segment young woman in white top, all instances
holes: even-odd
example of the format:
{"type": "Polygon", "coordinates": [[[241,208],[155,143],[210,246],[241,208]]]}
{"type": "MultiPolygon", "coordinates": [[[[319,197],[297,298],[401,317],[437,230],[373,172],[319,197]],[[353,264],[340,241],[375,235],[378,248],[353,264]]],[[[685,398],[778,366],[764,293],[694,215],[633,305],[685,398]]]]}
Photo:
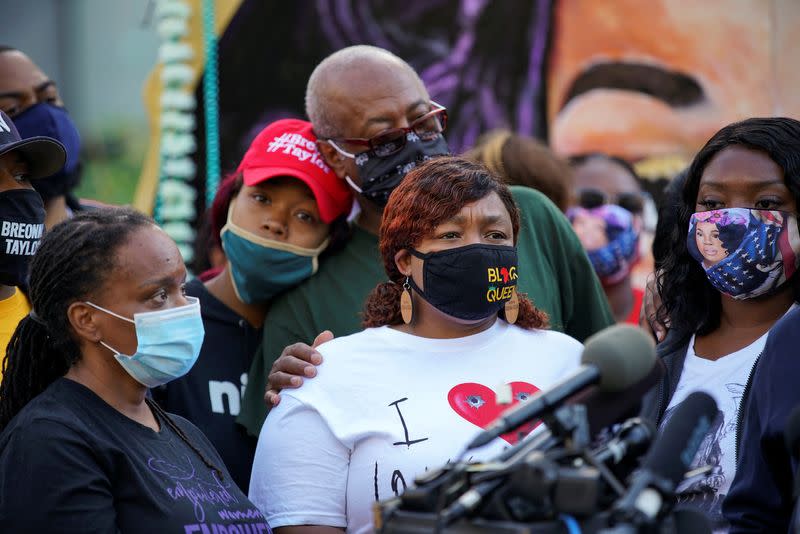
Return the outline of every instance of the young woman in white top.
{"type": "MultiPolygon", "coordinates": [[[[317,377],[296,390],[284,390],[282,402],[270,413],[260,435],[249,493],[278,533],[370,532],[372,503],[400,494],[419,474],[457,459],[467,442],[509,405],[498,403],[495,393],[498,387],[511,388],[512,403],[524,401],[538,390],[547,389],[578,366],[582,344],[563,334],[546,330],[548,318],[523,295],[516,295],[517,270],[515,245],[520,215],[507,187],[491,176],[483,166],[459,158],[441,157],[416,167],[392,194],[382,219],[380,247],[389,280],[375,288],[365,305],[363,332],[324,343],[318,350],[325,356],[317,377]]],[[[477,452],[473,459],[492,457],[519,439],[519,434],[504,435],[477,452]]]]}
{"type": "Polygon", "coordinates": [[[754,118],[726,126],[714,135],[696,156],[688,171],[679,208],[658,283],[662,303],[660,320],[671,327],[668,336],[657,348],[667,371],[656,392],[645,402],[644,413],[662,426],[681,402],[693,391],[704,390],[717,400],[719,414],[693,462],[693,467],[711,467],[678,487],[679,503],[706,512],[716,531],[727,531],[728,525],[720,510],[737,468],[737,453],[743,429],[741,409],[749,395],[751,378],[774,324],[800,299],[800,279],[794,274],[800,264],[800,238],[796,216],[800,191],[797,154],[800,150],[800,121],[784,118],[754,118]]]}

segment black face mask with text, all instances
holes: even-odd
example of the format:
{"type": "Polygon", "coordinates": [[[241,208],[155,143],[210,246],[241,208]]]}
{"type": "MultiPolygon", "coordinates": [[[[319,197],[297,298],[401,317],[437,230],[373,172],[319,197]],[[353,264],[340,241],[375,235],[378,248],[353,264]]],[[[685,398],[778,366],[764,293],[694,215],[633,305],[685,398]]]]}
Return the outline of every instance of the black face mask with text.
{"type": "Polygon", "coordinates": [[[412,249],[408,251],[423,261],[423,285],[425,290],[420,289],[410,276],[409,283],[414,290],[431,305],[449,316],[464,320],[478,320],[487,318],[499,312],[516,291],[518,273],[516,248],[512,246],[475,244],[424,254],[412,249]]]}
{"type": "Polygon", "coordinates": [[[45,212],[42,200],[39,194],[33,189],[16,189],[0,192],[0,284],[11,286],[26,286],[29,261],[38,248],[44,229],[45,212]]]}
{"type": "Polygon", "coordinates": [[[382,209],[386,206],[391,193],[399,184],[406,174],[419,164],[433,157],[450,154],[444,135],[439,135],[435,138],[427,141],[420,139],[415,133],[407,133],[405,146],[397,152],[388,156],[376,156],[372,150],[355,155],[355,163],[359,170],[359,175],[362,186],[356,189],[360,194],[382,209]]]}

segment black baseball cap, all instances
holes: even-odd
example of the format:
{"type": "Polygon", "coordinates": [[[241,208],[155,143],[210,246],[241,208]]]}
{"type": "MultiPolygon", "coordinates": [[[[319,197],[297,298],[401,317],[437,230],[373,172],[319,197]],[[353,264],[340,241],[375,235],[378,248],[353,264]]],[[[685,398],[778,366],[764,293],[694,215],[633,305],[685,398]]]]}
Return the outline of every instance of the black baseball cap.
{"type": "Polygon", "coordinates": [[[12,121],[4,112],[0,110],[0,156],[13,151],[21,153],[27,162],[29,170],[28,179],[34,179],[48,177],[60,171],[66,162],[66,150],[62,143],[50,137],[40,136],[22,139],[16,127],[12,121]]]}

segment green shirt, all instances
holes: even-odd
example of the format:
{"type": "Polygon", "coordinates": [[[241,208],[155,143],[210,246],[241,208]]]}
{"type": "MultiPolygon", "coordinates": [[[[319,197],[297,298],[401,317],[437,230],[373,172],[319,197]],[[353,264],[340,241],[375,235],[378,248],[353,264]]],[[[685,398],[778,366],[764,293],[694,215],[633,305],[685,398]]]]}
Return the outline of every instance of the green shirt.
{"type": "MultiPolygon", "coordinates": [[[[320,332],[330,329],[335,336],[345,336],[362,330],[361,314],[366,297],[377,284],[387,280],[378,248],[378,237],[356,226],[352,237],[343,250],[323,262],[315,275],[273,301],[265,321],[261,348],[253,360],[238,421],[257,436],[268,411],[263,399],[267,377],[272,365],[286,346],[299,342],[311,343],[320,332]]],[[[518,285],[520,293],[526,293],[538,308],[549,314],[551,329],[561,331],[581,341],[593,333],[614,323],[603,291],[587,257],[568,221],[553,203],[539,192],[527,187],[513,186],[511,190],[520,210],[521,222],[517,243],[519,271],[518,285]]]]}

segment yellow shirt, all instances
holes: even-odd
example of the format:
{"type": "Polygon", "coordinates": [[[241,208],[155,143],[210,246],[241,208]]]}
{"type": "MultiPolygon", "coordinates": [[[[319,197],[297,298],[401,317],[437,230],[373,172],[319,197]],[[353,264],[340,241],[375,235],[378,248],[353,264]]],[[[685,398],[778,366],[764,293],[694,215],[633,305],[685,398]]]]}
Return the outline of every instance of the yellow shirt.
{"type": "MultiPolygon", "coordinates": [[[[28,314],[31,308],[26,296],[17,288],[14,294],[10,297],[6,299],[0,300],[0,362],[5,358],[6,348],[18,324],[24,316],[28,314]]],[[[0,364],[0,374],[2,372],[2,365],[0,364]]]]}

